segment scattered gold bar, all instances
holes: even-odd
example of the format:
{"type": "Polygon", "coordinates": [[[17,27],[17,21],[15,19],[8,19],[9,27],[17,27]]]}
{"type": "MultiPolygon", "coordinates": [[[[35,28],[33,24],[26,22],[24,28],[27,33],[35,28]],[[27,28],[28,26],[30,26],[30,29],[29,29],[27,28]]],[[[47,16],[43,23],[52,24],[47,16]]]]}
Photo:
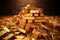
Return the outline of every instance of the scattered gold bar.
{"type": "Polygon", "coordinates": [[[25,32],[27,31],[21,28],[18,29],[18,30],[23,33],[27,33],[25,32]]]}
{"type": "Polygon", "coordinates": [[[13,36],[14,36],[14,34],[10,34],[4,38],[3,39],[3,40],[7,40],[13,36]]]}
{"type": "Polygon", "coordinates": [[[30,37],[26,37],[22,40],[30,40],[30,37]]]}
{"type": "Polygon", "coordinates": [[[21,39],[13,39],[16,40],[23,40],[21,39]]]}
{"type": "Polygon", "coordinates": [[[4,35],[6,33],[11,31],[6,27],[5,26],[1,32],[0,30],[0,36],[4,35]]]}
{"type": "Polygon", "coordinates": [[[41,26],[46,29],[50,30],[50,28],[40,23],[41,26]]]}
{"type": "Polygon", "coordinates": [[[34,38],[32,38],[32,40],[37,40],[34,38]]]}
{"type": "Polygon", "coordinates": [[[21,36],[16,36],[17,39],[21,39],[21,40],[26,36],[22,35],[19,35],[21,36]]]}
{"type": "Polygon", "coordinates": [[[46,22],[46,20],[34,20],[34,22],[39,22],[37,23],[42,22],[46,22]]]}
{"type": "Polygon", "coordinates": [[[13,34],[19,34],[21,32],[16,32],[13,34]]]}
{"type": "Polygon", "coordinates": [[[10,32],[10,30],[6,27],[3,28],[3,29],[8,32],[10,32]]]}
{"type": "Polygon", "coordinates": [[[0,32],[0,36],[4,35],[4,34],[8,32],[3,30],[1,31],[0,32]]]}
{"type": "Polygon", "coordinates": [[[32,37],[37,38],[39,36],[40,32],[35,31],[32,35],[32,37]]]}
{"type": "Polygon", "coordinates": [[[24,19],[22,19],[21,22],[25,22],[26,24],[26,20],[24,19]]]}

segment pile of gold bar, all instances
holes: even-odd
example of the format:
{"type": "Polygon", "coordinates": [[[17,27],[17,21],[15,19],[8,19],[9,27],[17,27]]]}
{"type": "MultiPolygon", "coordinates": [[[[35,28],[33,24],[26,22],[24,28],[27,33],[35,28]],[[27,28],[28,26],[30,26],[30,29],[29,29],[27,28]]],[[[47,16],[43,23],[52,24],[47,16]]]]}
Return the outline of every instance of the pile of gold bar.
{"type": "Polygon", "coordinates": [[[60,38],[60,17],[58,16],[50,16],[44,15],[43,10],[42,8],[38,8],[31,5],[26,5],[28,6],[23,7],[21,11],[18,15],[8,16],[1,16],[0,19],[0,40],[59,40],[60,38]]]}

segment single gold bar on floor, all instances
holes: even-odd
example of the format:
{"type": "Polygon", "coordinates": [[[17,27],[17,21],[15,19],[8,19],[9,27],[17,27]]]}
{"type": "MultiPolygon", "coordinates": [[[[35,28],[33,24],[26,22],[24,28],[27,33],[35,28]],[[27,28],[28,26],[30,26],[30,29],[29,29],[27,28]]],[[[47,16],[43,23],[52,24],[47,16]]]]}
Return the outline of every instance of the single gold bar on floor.
{"type": "Polygon", "coordinates": [[[11,31],[6,27],[5,26],[1,32],[0,30],[0,36],[4,35],[6,33],[11,31]]]}
{"type": "Polygon", "coordinates": [[[21,36],[16,36],[17,39],[21,39],[21,40],[26,36],[22,35],[19,35],[21,36]]]}
{"type": "Polygon", "coordinates": [[[22,39],[13,39],[16,40],[24,40],[22,39]]]}
{"type": "Polygon", "coordinates": [[[32,38],[32,40],[37,40],[34,38],[32,38]]]}
{"type": "Polygon", "coordinates": [[[4,38],[3,39],[3,40],[7,40],[13,36],[14,36],[14,34],[10,34],[4,38]]]}
{"type": "Polygon", "coordinates": [[[3,28],[3,29],[8,32],[10,32],[10,30],[6,27],[3,28]]]}
{"type": "Polygon", "coordinates": [[[21,28],[18,29],[18,30],[23,33],[27,33],[25,32],[27,31],[21,28]]]}
{"type": "Polygon", "coordinates": [[[0,32],[0,36],[4,35],[4,34],[8,32],[3,30],[1,31],[0,32]]]}
{"type": "Polygon", "coordinates": [[[22,40],[30,40],[30,37],[26,37],[22,40]]]}

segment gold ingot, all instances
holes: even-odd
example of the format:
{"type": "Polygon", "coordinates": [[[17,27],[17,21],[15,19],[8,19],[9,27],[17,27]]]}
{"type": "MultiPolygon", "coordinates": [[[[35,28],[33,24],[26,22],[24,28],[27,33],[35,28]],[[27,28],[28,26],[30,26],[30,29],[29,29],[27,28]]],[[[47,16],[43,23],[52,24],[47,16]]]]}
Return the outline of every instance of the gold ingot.
{"type": "Polygon", "coordinates": [[[1,31],[0,32],[0,36],[4,35],[4,34],[8,32],[3,30],[1,31]]]}
{"type": "Polygon", "coordinates": [[[26,23],[26,19],[23,19],[20,21],[26,23]]]}
{"type": "Polygon", "coordinates": [[[30,37],[26,37],[22,40],[30,40],[30,37]]]}
{"type": "Polygon", "coordinates": [[[21,36],[16,36],[17,39],[21,39],[21,40],[26,36],[22,35],[19,35],[21,36]]]}
{"type": "Polygon", "coordinates": [[[30,13],[29,13],[23,15],[26,17],[30,17],[34,15],[30,13]]]}
{"type": "Polygon", "coordinates": [[[39,22],[37,23],[42,22],[46,22],[46,20],[34,20],[34,22],[39,22]]]}
{"type": "Polygon", "coordinates": [[[44,20],[44,17],[35,17],[36,20],[40,19],[44,20]]]}
{"type": "Polygon", "coordinates": [[[6,33],[11,31],[6,27],[5,26],[1,32],[0,30],[0,36],[4,35],[6,33]]]}
{"type": "Polygon", "coordinates": [[[23,19],[27,19],[34,20],[36,18],[34,17],[23,17],[23,19]]]}
{"type": "Polygon", "coordinates": [[[10,34],[4,38],[3,39],[3,40],[7,40],[12,37],[14,36],[14,34],[10,34]]]}
{"type": "Polygon", "coordinates": [[[36,13],[33,15],[38,17],[39,15],[40,14],[36,13]]]}
{"type": "Polygon", "coordinates": [[[28,23],[32,23],[33,21],[32,20],[28,20],[28,23]]]}
{"type": "Polygon", "coordinates": [[[37,40],[34,38],[32,38],[32,40],[37,40]]]}
{"type": "Polygon", "coordinates": [[[21,28],[18,29],[18,30],[23,33],[27,33],[25,32],[27,31],[21,28]]]}
{"type": "Polygon", "coordinates": [[[3,28],[3,29],[8,32],[10,32],[10,30],[6,27],[3,28]]]}
{"type": "Polygon", "coordinates": [[[39,10],[30,10],[30,13],[39,13],[39,10]]]}
{"type": "Polygon", "coordinates": [[[21,32],[16,32],[13,34],[19,34],[21,32]]]}

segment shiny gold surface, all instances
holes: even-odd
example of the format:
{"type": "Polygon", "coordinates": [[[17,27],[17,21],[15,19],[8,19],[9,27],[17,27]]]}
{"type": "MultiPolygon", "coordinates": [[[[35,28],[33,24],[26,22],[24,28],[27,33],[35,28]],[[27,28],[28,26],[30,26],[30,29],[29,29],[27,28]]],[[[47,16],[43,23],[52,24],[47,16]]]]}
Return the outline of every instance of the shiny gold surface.
{"type": "Polygon", "coordinates": [[[0,17],[0,39],[3,40],[59,40],[60,38],[60,17],[58,16],[47,16],[43,14],[43,9],[35,7],[31,5],[26,5],[28,6],[23,7],[21,11],[18,15],[10,16],[6,16],[0,17]]]}

